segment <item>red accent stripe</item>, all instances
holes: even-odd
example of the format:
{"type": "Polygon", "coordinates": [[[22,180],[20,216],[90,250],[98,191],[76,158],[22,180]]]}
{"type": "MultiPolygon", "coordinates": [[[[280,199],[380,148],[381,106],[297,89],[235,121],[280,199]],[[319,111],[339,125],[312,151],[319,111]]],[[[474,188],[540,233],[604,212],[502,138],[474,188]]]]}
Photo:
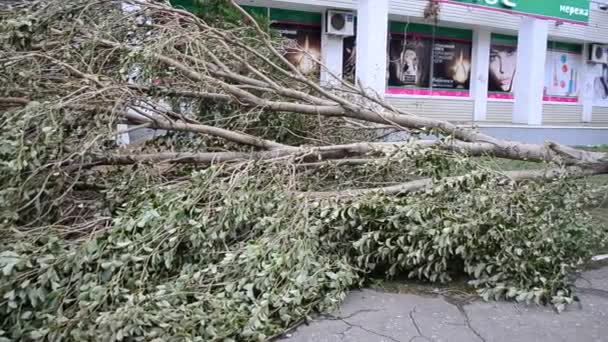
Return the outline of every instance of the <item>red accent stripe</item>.
{"type": "Polygon", "coordinates": [[[553,102],[572,103],[578,103],[579,101],[580,100],[576,97],[570,97],[550,96],[544,96],[543,99],[543,101],[548,102],[553,102]]]}
{"type": "MultiPolygon", "coordinates": [[[[543,96],[543,101],[546,102],[551,102],[572,103],[579,103],[579,98],[577,97],[550,96],[549,96],[543,96]]],[[[487,98],[494,99],[505,99],[510,100],[514,99],[514,95],[511,93],[489,93],[487,98]]]]}
{"type": "Polygon", "coordinates": [[[495,99],[510,99],[508,100],[514,99],[514,95],[511,93],[489,93],[488,96],[488,98],[495,99]]]}
{"type": "Polygon", "coordinates": [[[435,90],[427,89],[411,88],[407,88],[387,87],[387,94],[400,95],[406,95],[429,96],[433,96],[456,97],[469,97],[471,93],[467,90],[435,90]]]}

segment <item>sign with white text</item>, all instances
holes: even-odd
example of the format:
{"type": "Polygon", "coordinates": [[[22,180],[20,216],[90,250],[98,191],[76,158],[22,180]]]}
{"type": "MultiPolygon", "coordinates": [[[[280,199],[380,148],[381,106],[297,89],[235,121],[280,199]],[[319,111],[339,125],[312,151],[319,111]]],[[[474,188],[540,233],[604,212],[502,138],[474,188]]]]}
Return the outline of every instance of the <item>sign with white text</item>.
{"type": "Polygon", "coordinates": [[[542,18],[582,24],[587,24],[589,20],[590,4],[590,0],[443,0],[445,2],[483,8],[493,10],[542,18]]]}

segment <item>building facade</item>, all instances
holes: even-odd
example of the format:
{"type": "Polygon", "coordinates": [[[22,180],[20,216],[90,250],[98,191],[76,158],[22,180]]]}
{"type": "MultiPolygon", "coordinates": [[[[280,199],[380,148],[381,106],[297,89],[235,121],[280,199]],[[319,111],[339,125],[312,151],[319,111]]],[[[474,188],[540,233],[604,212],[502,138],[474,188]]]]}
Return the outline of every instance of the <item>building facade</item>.
{"type": "Polygon", "coordinates": [[[608,3],[602,0],[293,0],[241,0],[241,4],[252,13],[269,17],[274,27],[307,54],[293,52],[287,56],[304,71],[318,72],[321,82],[331,84],[334,76],[357,80],[384,97],[397,108],[418,115],[478,126],[482,130],[501,137],[540,143],[549,139],[575,145],[608,144],[608,59],[590,58],[604,45],[608,46],[608,3]],[[327,33],[331,17],[327,11],[351,13],[356,28],[351,33],[341,34],[327,33]],[[323,60],[324,70],[315,70],[307,55],[323,60]]]}

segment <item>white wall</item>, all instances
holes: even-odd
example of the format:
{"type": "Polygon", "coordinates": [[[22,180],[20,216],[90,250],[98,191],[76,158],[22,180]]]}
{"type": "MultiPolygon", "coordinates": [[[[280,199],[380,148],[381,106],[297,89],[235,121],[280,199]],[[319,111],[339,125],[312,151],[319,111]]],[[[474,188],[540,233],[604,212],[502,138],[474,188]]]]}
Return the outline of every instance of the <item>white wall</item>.
{"type": "MultiPolygon", "coordinates": [[[[442,21],[489,27],[504,30],[517,31],[521,17],[499,12],[474,10],[465,6],[441,3],[441,12],[439,18],[442,21]]],[[[583,40],[600,43],[608,43],[608,11],[599,10],[597,3],[593,2],[591,8],[589,25],[587,26],[566,23],[557,27],[553,21],[549,31],[550,37],[567,38],[575,40],[583,40]]],[[[357,0],[240,0],[239,4],[267,6],[273,5],[286,7],[293,6],[300,8],[304,6],[314,6],[330,8],[357,9],[357,0]]],[[[389,12],[396,15],[422,19],[427,2],[426,0],[390,0],[389,12]]],[[[544,1],[542,0],[526,0],[530,1],[544,1]]]]}
{"type": "MultiPolygon", "coordinates": [[[[329,35],[322,33],[321,42],[321,53],[323,66],[321,70],[321,85],[331,87],[339,84],[342,77],[343,61],[343,38],[339,36],[329,35]]],[[[322,15],[322,25],[325,27],[326,16],[322,15]]]]}
{"type": "Polygon", "coordinates": [[[473,36],[471,80],[471,87],[470,91],[471,95],[474,100],[474,104],[473,121],[485,121],[487,114],[489,71],[489,61],[491,41],[491,31],[482,28],[474,30],[473,36]]]}
{"type": "Polygon", "coordinates": [[[359,0],[357,9],[356,62],[356,80],[372,92],[382,97],[384,94],[386,87],[387,57],[388,31],[388,12],[389,4],[388,0],[359,0]]]}
{"type": "Polygon", "coordinates": [[[580,123],[583,110],[583,105],[567,104],[563,104],[543,103],[543,117],[542,123],[545,124],[580,123]]]}
{"type": "Polygon", "coordinates": [[[545,79],[545,70],[547,50],[548,32],[548,25],[547,21],[530,17],[521,19],[518,38],[517,59],[517,74],[515,78],[514,90],[515,102],[512,122],[532,125],[540,125],[542,122],[543,91],[545,79]]]}
{"type": "Polygon", "coordinates": [[[608,124],[608,107],[593,107],[592,116],[592,123],[595,123],[608,124]]]}
{"type": "MultiPolygon", "coordinates": [[[[493,11],[481,10],[459,5],[445,3],[441,3],[441,11],[439,17],[439,21],[451,22],[491,28],[497,31],[517,31],[522,17],[514,15],[493,11]]],[[[562,25],[556,26],[552,20],[549,31],[550,37],[555,37],[568,38],[572,40],[587,41],[601,43],[608,43],[608,11],[602,11],[598,9],[592,9],[590,12],[590,21],[588,26],[566,23],[562,25]]],[[[428,1],[412,0],[391,0],[390,9],[390,13],[407,17],[423,17],[424,9],[428,1]]],[[[530,1],[544,1],[542,0],[527,0],[530,1]]]]}
{"type": "Polygon", "coordinates": [[[458,99],[454,100],[450,99],[435,99],[415,98],[403,97],[387,96],[388,103],[401,110],[413,114],[438,119],[455,121],[470,122],[473,118],[474,101],[470,100],[458,99]]]}
{"type": "MultiPolygon", "coordinates": [[[[498,101],[485,99],[485,88],[478,84],[471,87],[471,99],[427,98],[416,98],[405,96],[391,96],[390,101],[400,107],[426,115],[449,120],[467,120],[512,122],[514,101],[498,101]]],[[[499,12],[481,10],[455,4],[441,3],[441,11],[439,17],[439,26],[469,28],[475,31],[473,58],[479,62],[486,53],[484,45],[480,47],[476,44],[487,40],[487,33],[479,41],[479,32],[492,32],[516,35],[523,17],[499,12]]],[[[548,21],[548,31],[549,39],[561,41],[579,42],[608,43],[608,11],[598,10],[597,5],[593,5],[590,14],[590,21],[588,26],[567,23],[556,25],[555,21],[548,21]]],[[[545,102],[537,113],[536,124],[540,119],[543,123],[554,122],[608,122],[608,110],[587,105],[558,104],[545,102]]],[[[239,2],[247,5],[277,7],[322,12],[328,8],[357,9],[360,0],[244,0],[239,2]]],[[[424,0],[388,0],[391,20],[422,22],[423,11],[428,2],[424,0]]],[[[472,72],[472,79],[478,82],[487,82],[484,68],[478,66],[472,72]]],[[[338,71],[338,63],[333,54],[324,56],[324,61],[329,61],[338,71]]],[[[329,44],[329,48],[337,51],[339,43],[326,40],[324,44],[329,44]]],[[[582,104],[586,103],[581,95],[582,104]]],[[[373,2],[377,0],[366,0],[373,2]]]]}

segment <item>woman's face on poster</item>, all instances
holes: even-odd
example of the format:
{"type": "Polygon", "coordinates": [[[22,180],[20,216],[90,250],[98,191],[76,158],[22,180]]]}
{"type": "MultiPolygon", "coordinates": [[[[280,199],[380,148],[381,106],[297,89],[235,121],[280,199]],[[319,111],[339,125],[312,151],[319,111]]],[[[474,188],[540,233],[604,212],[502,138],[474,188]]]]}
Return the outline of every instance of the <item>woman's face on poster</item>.
{"type": "Polygon", "coordinates": [[[506,47],[492,47],[490,54],[490,74],[491,80],[496,88],[506,92],[511,92],[512,86],[516,71],[517,57],[516,49],[506,47]]]}

